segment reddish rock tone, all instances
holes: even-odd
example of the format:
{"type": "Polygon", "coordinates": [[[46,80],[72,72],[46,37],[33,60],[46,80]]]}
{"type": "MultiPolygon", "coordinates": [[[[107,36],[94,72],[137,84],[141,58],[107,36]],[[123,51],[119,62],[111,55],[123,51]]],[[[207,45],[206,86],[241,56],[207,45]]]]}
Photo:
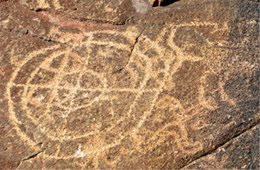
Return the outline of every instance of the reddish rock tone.
{"type": "Polygon", "coordinates": [[[5,169],[61,169],[65,168],[78,169],[103,169],[107,168],[120,169],[158,169],[223,168],[259,168],[259,146],[258,141],[260,115],[259,110],[259,25],[258,1],[232,0],[181,0],[168,6],[152,8],[149,0],[127,0],[117,1],[97,0],[93,1],[73,0],[69,1],[59,0],[41,0],[37,1],[23,0],[1,0],[0,5],[0,155],[0,168],[5,169]]]}

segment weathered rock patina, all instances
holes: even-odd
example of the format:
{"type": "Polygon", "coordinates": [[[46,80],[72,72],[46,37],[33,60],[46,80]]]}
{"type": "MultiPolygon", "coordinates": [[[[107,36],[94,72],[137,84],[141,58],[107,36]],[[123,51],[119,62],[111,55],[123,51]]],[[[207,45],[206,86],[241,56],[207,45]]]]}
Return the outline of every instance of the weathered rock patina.
{"type": "Polygon", "coordinates": [[[113,2],[104,0],[88,1],[41,0],[37,1],[17,0],[0,1],[0,148],[0,167],[4,169],[56,168],[123,169],[240,168],[259,168],[259,146],[258,142],[259,124],[259,28],[258,1],[222,0],[182,0],[165,7],[152,8],[147,0],[126,0],[113,2]]]}

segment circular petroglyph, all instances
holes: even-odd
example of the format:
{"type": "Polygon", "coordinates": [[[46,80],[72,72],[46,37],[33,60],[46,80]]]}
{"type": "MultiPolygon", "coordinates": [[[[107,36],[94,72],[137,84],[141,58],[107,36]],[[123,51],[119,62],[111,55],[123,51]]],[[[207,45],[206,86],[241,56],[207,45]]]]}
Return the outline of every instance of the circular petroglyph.
{"type": "Polygon", "coordinates": [[[30,53],[24,60],[17,65],[8,84],[7,94],[9,98],[9,106],[10,118],[15,126],[16,131],[27,144],[33,147],[37,142],[43,138],[53,142],[52,148],[56,153],[46,154],[55,158],[63,158],[82,157],[95,154],[117,145],[127,136],[137,137],[141,128],[147,124],[146,119],[163,119],[162,114],[155,113],[170,108],[175,115],[171,122],[157,130],[148,141],[159,140],[157,136],[172,126],[178,126],[181,137],[177,137],[177,147],[184,148],[201,147],[198,142],[189,142],[186,130],[182,120],[189,120],[183,115],[186,111],[178,97],[173,95],[169,96],[162,94],[166,90],[173,89],[178,85],[173,82],[173,74],[178,74],[178,70],[185,65],[192,66],[192,64],[202,63],[202,58],[184,53],[173,41],[177,29],[176,26],[169,26],[161,31],[153,41],[144,35],[138,36],[138,31],[132,28],[123,32],[111,31],[102,31],[90,32],[77,36],[69,33],[64,37],[76,40],[69,46],[56,45],[30,53]],[[65,147],[67,150],[66,155],[62,152],[65,147]],[[26,130],[26,126],[30,127],[33,131],[26,130]],[[73,147],[70,153],[68,147],[73,147]],[[165,40],[165,34],[169,35],[165,40]]]}

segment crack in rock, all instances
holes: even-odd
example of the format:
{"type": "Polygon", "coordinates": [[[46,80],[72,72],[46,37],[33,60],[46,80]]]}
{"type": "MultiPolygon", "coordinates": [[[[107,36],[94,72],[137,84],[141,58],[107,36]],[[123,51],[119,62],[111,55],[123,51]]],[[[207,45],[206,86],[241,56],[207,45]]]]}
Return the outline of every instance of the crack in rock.
{"type": "Polygon", "coordinates": [[[18,163],[17,169],[19,169],[19,168],[23,163],[23,162],[36,158],[39,154],[43,153],[46,149],[42,149],[44,150],[41,150],[23,159],[18,163]]]}

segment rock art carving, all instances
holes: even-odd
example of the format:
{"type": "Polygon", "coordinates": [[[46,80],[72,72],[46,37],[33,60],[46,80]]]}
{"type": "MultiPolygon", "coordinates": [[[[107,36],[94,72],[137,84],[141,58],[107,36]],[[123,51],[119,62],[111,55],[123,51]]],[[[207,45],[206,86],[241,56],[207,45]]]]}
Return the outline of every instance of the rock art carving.
{"type": "MultiPolygon", "coordinates": [[[[77,152],[70,155],[63,155],[61,146],[55,145],[53,149],[58,151],[54,154],[45,156],[57,159],[67,159],[75,157],[82,157],[85,153],[87,157],[94,156],[98,153],[118,145],[128,135],[138,139],[139,130],[145,125],[148,118],[152,116],[160,122],[160,111],[167,109],[174,118],[155,132],[146,142],[157,140],[163,142],[164,137],[172,136],[181,152],[192,152],[200,150],[202,146],[199,141],[190,141],[187,135],[185,124],[194,115],[205,108],[214,108],[214,101],[203,98],[203,75],[198,79],[200,86],[198,90],[198,102],[191,107],[185,108],[180,100],[173,96],[161,94],[168,88],[167,83],[171,85],[173,89],[176,85],[172,79],[174,74],[178,74],[178,70],[193,63],[203,63],[203,57],[190,57],[172,41],[177,30],[184,27],[196,27],[198,24],[184,24],[176,26],[171,25],[164,28],[156,40],[152,41],[144,35],[139,35],[142,43],[138,42],[132,47],[138,32],[134,27],[123,32],[109,31],[94,31],[81,34],[71,49],[57,45],[29,53],[13,73],[9,83],[7,93],[9,100],[10,119],[21,138],[30,146],[36,146],[35,139],[21,129],[22,123],[30,124],[37,132],[39,138],[45,137],[52,141],[69,141],[79,147],[77,152]],[[127,128],[125,132],[111,136],[111,141],[105,141],[103,137],[120,127],[122,122],[133,122],[131,126],[127,128]],[[166,42],[170,50],[161,45],[163,35],[167,33],[167,29],[171,31],[166,42]],[[161,60],[158,64],[157,59],[148,53],[151,48],[157,56],[161,56],[161,60]],[[129,58],[120,58],[120,53],[127,53],[131,51],[129,58]],[[142,111],[138,110],[143,99],[147,100],[142,111]],[[85,139],[91,143],[78,144],[79,139],[85,139]],[[122,74],[128,74],[128,80],[119,79],[122,74]],[[168,132],[169,128],[177,128],[176,132],[168,132]],[[110,37],[108,42],[101,38],[110,37]],[[190,116],[184,114],[190,111],[190,116]],[[137,111],[141,115],[136,115],[137,111]],[[96,141],[94,146],[92,141],[96,141]],[[117,41],[119,39],[125,41],[117,41]],[[122,66],[124,68],[116,68],[122,66]]],[[[211,25],[215,27],[214,23],[203,23],[203,26],[211,25]]],[[[198,128],[203,128],[208,124],[201,123],[198,128]]],[[[67,33],[69,37],[75,36],[67,33]]]]}
{"type": "MultiPolygon", "coordinates": [[[[233,0],[217,1],[205,0],[196,2],[189,0],[182,1],[166,8],[152,8],[149,2],[159,3],[163,1],[119,1],[115,3],[102,0],[90,1],[69,1],[53,0],[29,1],[19,0],[13,4],[9,1],[1,2],[0,11],[0,37],[1,41],[0,68],[0,144],[0,165],[7,169],[13,167],[20,169],[42,168],[103,169],[109,168],[132,169],[170,169],[201,165],[201,161],[210,160],[212,155],[222,155],[223,161],[234,159],[227,154],[223,154],[229,146],[222,147],[223,143],[231,143],[236,136],[238,141],[245,139],[241,134],[257,124],[259,117],[257,106],[257,63],[253,49],[254,45],[248,45],[252,38],[254,26],[257,22],[252,19],[244,25],[237,21],[237,5],[243,4],[233,0]],[[15,152],[19,153],[13,157],[9,154],[15,152]],[[94,6],[103,10],[89,9],[94,6]],[[14,10],[9,10],[10,4],[14,10]],[[250,50],[250,55],[244,52],[250,50]]],[[[242,8],[250,11],[253,1],[243,2],[252,4],[242,8]]],[[[238,19],[246,21],[243,17],[248,17],[242,11],[238,19]]],[[[205,167],[212,165],[205,163],[205,167]]]]}

